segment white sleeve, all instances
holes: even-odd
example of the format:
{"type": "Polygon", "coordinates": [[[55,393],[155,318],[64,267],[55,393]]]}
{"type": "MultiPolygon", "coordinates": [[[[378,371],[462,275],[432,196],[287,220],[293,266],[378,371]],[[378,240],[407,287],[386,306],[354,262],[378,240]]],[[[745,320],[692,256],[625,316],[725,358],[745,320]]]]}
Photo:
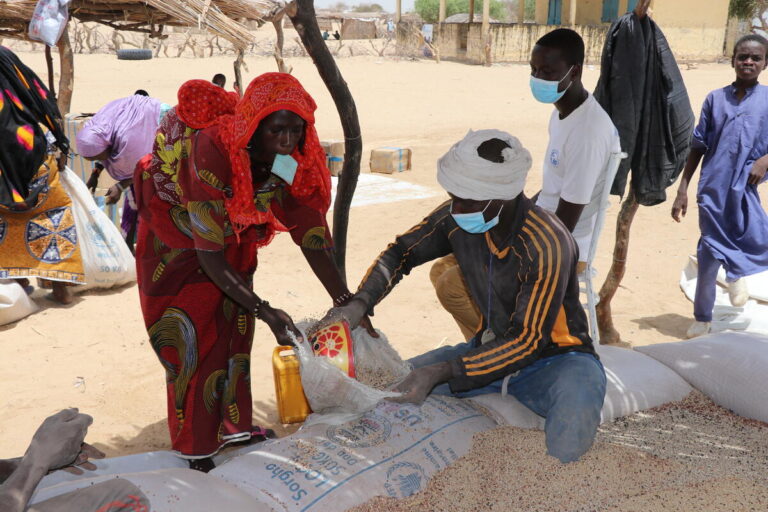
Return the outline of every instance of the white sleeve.
{"type": "Polygon", "coordinates": [[[611,133],[598,134],[591,131],[585,134],[574,132],[565,143],[564,159],[563,163],[565,170],[560,198],[570,203],[584,205],[589,204],[593,196],[595,186],[600,176],[605,170],[610,156],[611,146],[611,133]]]}

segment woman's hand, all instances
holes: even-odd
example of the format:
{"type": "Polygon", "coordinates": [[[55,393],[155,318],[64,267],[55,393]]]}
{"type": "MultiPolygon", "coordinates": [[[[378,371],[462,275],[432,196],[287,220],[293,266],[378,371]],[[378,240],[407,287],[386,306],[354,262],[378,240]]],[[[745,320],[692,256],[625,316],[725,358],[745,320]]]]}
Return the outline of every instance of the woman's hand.
{"type": "Polygon", "coordinates": [[[289,333],[293,334],[297,340],[302,341],[303,337],[288,314],[282,310],[273,308],[267,304],[263,303],[259,309],[259,318],[267,324],[275,337],[278,344],[287,346],[294,345],[294,339],[289,333]]]}
{"type": "Polygon", "coordinates": [[[673,219],[677,222],[681,222],[681,217],[685,217],[687,210],[688,202],[687,193],[679,190],[673,203],[671,214],[673,219]]]}

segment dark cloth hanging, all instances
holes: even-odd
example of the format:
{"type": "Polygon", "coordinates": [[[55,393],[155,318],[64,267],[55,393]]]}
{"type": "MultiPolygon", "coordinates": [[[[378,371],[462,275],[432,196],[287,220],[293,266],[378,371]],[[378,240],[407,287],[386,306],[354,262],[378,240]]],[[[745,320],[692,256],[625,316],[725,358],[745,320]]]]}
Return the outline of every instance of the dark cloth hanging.
{"type": "MultiPolygon", "coordinates": [[[[55,143],[64,153],[68,153],[69,145],[59,123],[61,116],[55,99],[35,73],[20,61],[12,51],[0,45],[0,205],[17,210],[23,210],[36,204],[36,198],[40,191],[29,185],[47,156],[49,144],[45,132],[51,133],[55,139],[55,143]]],[[[46,187],[45,183],[40,182],[38,187],[46,187]]]]}
{"type": "Polygon", "coordinates": [[[647,16],[640,20],[634,13],[628,13],[613,23],[607,34],[601,61],[601,72],[594,96],[611,118],[620,135],[622,149],[628,154],[628,158],[622,161],[611,190],[612,194],[623,196],[631,168],[631,185],[639,204],[650,207],[666,200],[665,189],[674,182],[682,170],[689,152],[694,123],[694,113],[679,69],[665,37],[659,27],[647,16]]]}

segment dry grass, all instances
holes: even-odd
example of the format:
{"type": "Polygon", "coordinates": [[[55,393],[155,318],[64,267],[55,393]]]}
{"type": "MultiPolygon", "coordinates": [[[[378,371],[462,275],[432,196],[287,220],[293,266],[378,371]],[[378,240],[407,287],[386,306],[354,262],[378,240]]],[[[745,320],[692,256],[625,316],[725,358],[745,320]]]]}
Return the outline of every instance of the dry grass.
{"type": "MultiPolygon", "coordinates": [[[[161,25],[197,26],[205,29],[232,42],[238,48],[246,48],[250,43],[251,37],[246,27],[234,18],[243,18],[251,20],[262,20],[272,14],[278,5],[275,0],[80,0],[73,0],[69,6],[71,15],[83,21],[98,21],[138,28],[143,26],[152,28],[161,25]]],[[[37,0],[0,0],[0,28],[7,26],[15,28],[19,21],[27,21],[31,19],[37,0]]]]}

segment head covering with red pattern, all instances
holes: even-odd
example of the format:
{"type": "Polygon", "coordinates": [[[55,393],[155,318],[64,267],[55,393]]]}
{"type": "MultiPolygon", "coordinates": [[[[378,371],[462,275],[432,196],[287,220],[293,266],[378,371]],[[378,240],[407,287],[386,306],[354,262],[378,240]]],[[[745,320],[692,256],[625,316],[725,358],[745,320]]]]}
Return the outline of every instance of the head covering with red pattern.
{"type": "Polygon", "coordinates": [[[246,148],[261,121],[272,113],[282,110],[287,110],[300,116],[306,122],[303,147],[297,147],[291,155],[298,164],[293,183],[286,188],[300,203],[326,214],[330,204],[331,184],[325,153],[320,144],[314,123],[315,102],[295,77],[285,73],[265,73],[254,79],[247,88],[243,97],[232,109],[230,93],[201,79],[185,83],[178,92],[179,106],[177,110],[182,120],[192,128],[199,129],[215,125],[220,127],[219,138],[228,155],[232,169],[232,197],[226,200],[225,205],[234,230],[239,233],[251,225],[267,225],[267,239],[276,231],[286,231],[285,227],[269,212],[259,212],[254,205],[250,158],[246,148]]]}

